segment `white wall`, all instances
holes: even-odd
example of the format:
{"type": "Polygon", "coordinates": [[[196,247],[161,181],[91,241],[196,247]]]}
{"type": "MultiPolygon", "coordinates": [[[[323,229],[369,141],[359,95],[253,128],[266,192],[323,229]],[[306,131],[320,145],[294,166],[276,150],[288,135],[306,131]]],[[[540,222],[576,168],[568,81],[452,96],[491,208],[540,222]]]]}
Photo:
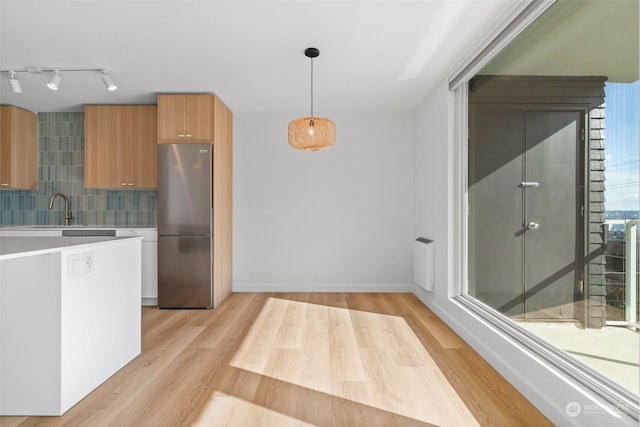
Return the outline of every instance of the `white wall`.
{"type": "Polygon", "coordinates": [[[413,119],[411,113],[328,113],[337,126],[337,144],[333,148],[317,152],[305,152],[293,149],[287,144],[287,127],[290,120],[300,115],[295,113],[236,113],[234,117],[234,291],[312,291],[412,290],[413,198],[412,186],[413,119]]]}
{"type": "Polygon", "coordinates": [[[446,81],[442,81],[424,101],[416,111],[414,117],[415,134],[414,157],[414,197],[416,234],[435,240],[436,287],[433,294],[416,287],[415,294],[549,418],[557,425],[596,426],[638,425],[635,421],[617,411],[610,411],[605,401],[547,363],[450,298],[456,285],[454,271],[458,248],[454,240],[455,210],[455,147],[453,114],[454,100],[446,81]],[[569,417],[565,409],[570,402],[577,402],[584,410],[577,417],[569,417]]]}
{"type": "Polygon", "coordinates": [[[448,206],[449,200],[448,175],[449,171],[447,163],[449,146],[447,142],[448,132],[447,124],[448,120],[448,90],[440,84],[419,107],[414,114],[414,153],[413,157],[414,179],[413,193],[414,209],[414,228],[416,236],[430,239],[435,242],[435,270],[436,296],[447,296],[446,287],[448,280],[448,273],[447,266],[448,260],[449,236],[451,229],[451,212],[448,206]]]}

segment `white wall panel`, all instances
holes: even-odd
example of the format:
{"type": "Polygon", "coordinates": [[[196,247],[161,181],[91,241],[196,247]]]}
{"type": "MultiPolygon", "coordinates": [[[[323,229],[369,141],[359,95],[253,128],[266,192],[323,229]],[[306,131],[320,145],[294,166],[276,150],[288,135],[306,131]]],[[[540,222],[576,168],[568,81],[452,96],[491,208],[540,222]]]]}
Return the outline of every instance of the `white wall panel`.
{"type": "Polygon", "coordinates": [[[412,289],[413,212],[412,201],[412,149],[413,133],[412,116],[408,113],[353,113],[325,114],[337,123],[337,143],[335,147],[317,152],[303,152],[289,147],[287,140],[288,121],[301,115],[294,113],[242,113],[234,115],[234,290],[373,290],[412,289]]]}

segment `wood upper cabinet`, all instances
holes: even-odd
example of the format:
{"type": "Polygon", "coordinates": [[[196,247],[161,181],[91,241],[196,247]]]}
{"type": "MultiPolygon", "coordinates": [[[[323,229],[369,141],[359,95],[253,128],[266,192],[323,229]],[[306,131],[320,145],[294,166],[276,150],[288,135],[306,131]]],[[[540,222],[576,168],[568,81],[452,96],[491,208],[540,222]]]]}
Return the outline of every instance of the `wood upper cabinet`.
{"type": "Polygon", "coordinates": [[[12,106],[0,106],[0,189],[37,189],[38,173],[37,132],[37,114],[12,106]]]}
{"type": "Polygon", "coordinates": [[[214,111],[215,95],[158,95],[158,143],[214,143],[214,111]]]}
{"type": "Polygon", "coordinates": [[[90,188],[157,188],[157,106],[101,106],[91,105],[85,107],[85,187],[90,188]]]}

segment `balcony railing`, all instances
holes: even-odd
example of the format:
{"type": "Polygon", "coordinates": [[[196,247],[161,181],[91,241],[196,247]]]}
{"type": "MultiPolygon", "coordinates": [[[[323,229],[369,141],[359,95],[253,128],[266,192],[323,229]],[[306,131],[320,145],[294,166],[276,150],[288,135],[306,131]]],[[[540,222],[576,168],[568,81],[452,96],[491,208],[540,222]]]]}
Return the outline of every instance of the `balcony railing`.
{"type": "Polygon", "coordinates": [[[619,220],[615,221],[607,221],[609,228],[606,258],[607,256],[607,325],[616,326],[625,326],[635,330],[640,328],[638,321],[638,288],[639,284],[638,275],[638,240],[637,227],[640,222],[639,220],[619,220]]]}
{"type": "Polygon", "coordinates": [[[637,273],[637,235],[636,228],[640,221],[638,220],[631,220],[626,222],[625,226],[626,238],[625,250],[626,254],[625,265],[626,274],[625,275],[625,295],[626,299],[625,306],[625,320],[629,323],[629,327],[636,329],[639,327],[637,313],[637,273]]]}

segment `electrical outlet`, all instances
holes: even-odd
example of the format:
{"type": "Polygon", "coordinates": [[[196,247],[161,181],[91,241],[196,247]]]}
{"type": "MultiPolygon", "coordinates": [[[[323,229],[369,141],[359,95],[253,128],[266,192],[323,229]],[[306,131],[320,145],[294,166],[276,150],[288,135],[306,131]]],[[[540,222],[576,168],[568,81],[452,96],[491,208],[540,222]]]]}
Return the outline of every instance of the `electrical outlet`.
{"type": "Polygon", "coordinates": [[[82,273],[86,274],[87,273],[91,273],[95,271],[95,262],[94,253],[92,252],[87,252],[82,254],[82,273]]]}

